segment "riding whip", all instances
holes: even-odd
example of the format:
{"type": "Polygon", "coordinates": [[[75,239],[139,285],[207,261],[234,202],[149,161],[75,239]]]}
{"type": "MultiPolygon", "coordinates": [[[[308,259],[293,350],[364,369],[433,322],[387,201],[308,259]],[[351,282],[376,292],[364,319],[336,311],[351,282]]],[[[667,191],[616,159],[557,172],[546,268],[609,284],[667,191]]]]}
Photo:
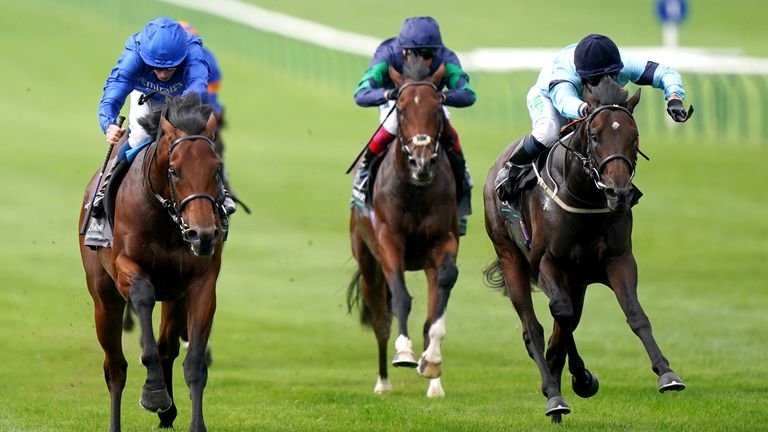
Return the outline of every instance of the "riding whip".
{"type": "MultiPolygon", "coordinates": [[[[110,158],[113,149],[115,144],[110,144],[103,163],[97,181],[96,186],[93,193],[79,233],[80,235],[84,235],[88,227],[91,216],[96,195],[98,193],[105,170],[110,158]]],[[[121,128],[126,118],[123,116],[119,116],[118,119],[117,126],[121,128]]]]}
{"type": "Polygon", "coordinates": [[[349,167],[344,174],[349,174],[359,160],[363,155],[367,147],[368,147],[381,126],[385,123],[388,118],[396,108],[397,104],[395,103],[390,110],[384,119],[381,123],[379,127],[377,127],[373,134],[362,149],[349,167]]]}

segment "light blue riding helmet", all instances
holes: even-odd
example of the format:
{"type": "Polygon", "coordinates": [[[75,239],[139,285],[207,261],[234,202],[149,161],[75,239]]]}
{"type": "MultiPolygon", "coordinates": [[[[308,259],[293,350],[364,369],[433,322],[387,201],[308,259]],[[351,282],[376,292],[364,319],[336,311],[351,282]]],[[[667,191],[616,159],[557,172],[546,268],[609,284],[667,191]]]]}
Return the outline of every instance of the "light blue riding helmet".
{"type": "Polygon", "coordinates": [[[166,17],[160,17],[148,23],[141,32],[139,39],[139,53],[143,61],[148,65],[155,68],[165,68],[176,67],[184,60],[188,53],[187,40],[187,33],[180,24],[176,21],[166,17]]]}

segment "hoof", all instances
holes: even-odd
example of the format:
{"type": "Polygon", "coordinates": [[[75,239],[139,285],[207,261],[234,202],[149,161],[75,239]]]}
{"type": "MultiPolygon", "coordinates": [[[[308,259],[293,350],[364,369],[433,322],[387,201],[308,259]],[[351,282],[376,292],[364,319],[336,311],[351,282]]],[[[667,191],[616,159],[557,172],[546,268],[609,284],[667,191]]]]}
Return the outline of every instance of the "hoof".
{"type": "Polygon", "coordinates": [[[172,401],[165,387],[160,388],[162,389],[154,390],[150,390],[144,389],[139,402],[142,408],[153,413],[161,413],[170,409],[172,405],[172,401]]]}
{"type": "Polygon", "coordinates": [[[561,396],[554,396],[556,397],[549,398],[547,402],[546,407],[545,416],[563,415],[570,414],[571,410],[568,404],[564,400],[561,396]]]}
{"type": "Polygon", "coordinates": [[[430,383],[426,395],[429,398],[440,398],[445,397],[445,393],[441,384],[440,378],[430,379],[430,383]]]}
{"type": "Polygon", "coordinates": [[[393,366],[397,367],[401,367],[416,368],[418,364],[415,359],[413,352],[409,351],[401,351],[396,353],[394,357],[392,362],[393,366]]]}
{"type": "Polygon", "coordinates": [[[686,386],[683,382],[674,372],[670,371],[660,376],[658,383],[658,388],[659,392],[663,393],[669,391],[680,391],[684,390],[686,386]]]}
{"type": "Polygon", "coordinates": [[[426,358],[422,357],[417,368],[418,373],[423,377],[432,379],[441,377],[442,372],[442,363],[433,363],[426,360],[426,358]]]}
{"type": "Polygon", "coordinates": [[[599,381],[596,375],[589,370],[585,369],[587,375],[587,379],[582,381],[577,380],[576,376],[572,374],[572,387],[575,393],[579,396],[583,398],[588,398],[594,396],[598,392],[599,388],[599,381]]]}
{"type": "Polygon", "coordinates": [[[381,395],[390,393],[392,391],[392,387],[390,381],[386,378],[383,379],[379,377],[377,381],[376,385],[374,389],[374,393],[381,395]]]}

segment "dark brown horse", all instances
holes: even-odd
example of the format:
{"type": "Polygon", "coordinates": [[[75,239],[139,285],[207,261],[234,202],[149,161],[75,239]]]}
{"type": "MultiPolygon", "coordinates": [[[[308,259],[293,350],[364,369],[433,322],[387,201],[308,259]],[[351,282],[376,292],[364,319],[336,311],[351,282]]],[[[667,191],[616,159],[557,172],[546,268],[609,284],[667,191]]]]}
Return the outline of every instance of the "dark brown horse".
{"type": "MultiPolygon", "coordinates": [[[[162,128],[162,137],[137,156],[126,175],[116,196],[114,223],[114,239],[112,247],[92,250],[79,242],[88,288],[94,301],[97,337],[105,353],[104,372],[111,399],[111,431],[120,431],[121,396],[126,380],[127,364],[121,345],[122,313],[129,298],[136,311],[141,330],[142,362],[147,369],[147,376],[139,403],[148,411],[158,413],[161,427],[172,427],[177,412],[173,401],[172,368],[179,351],[179,336],[186,331],[189,337],[189,349],[184,362],[184,373],[192,402],[191,431],[206,431],[202,410],[202,395],[208,378],[204,355],[216,305],[215,287],[221,264],[222,239],[218,197],[221,165],[212,143],[216,122],[210,106],[202,104],[196,95],[168,99],[165,114],[156,112],[141,122],[152,133],[162,128]],[[152,311],[157,300],[163,302],[158,341],[153,336],[152,311]]],[[[95,184],[92,178],[84,196],[90,197],[95,184]]]]}
{"type": "Polygon", "coordinates": [[[374,391],[379,394],[391,391],[387,368],[387,345],[390,335],[393,310],[398,319],[398,336],[395,343],[394,366],[417,367],[420,374],[431,379],[427,393],[428,397],[442,397],[444,393],[440,380],[442,365],[440,346],[445,333],[445,312],[450,292],[458,276],[456,261],[459,240],[455,182],[445,150],[440,144],[444,114],[436,86],[444,76],[443,65],[430,77],[427,65],[417,60],[407,64],[402,76],[390,68],[390,76],[399,88],[399,95],[396,103],[399,122],[397,138],[384,158],[378,171],[378,178],[373,187],[373,213],[368,215],[354,208],[351,213],[350,228],[352,251],[359,268],[349,287],[348,297],[350,309],[361,296],[361,320],[372,326],[378,343],[379,376],[374,391]],[[405,284],[404,271],[424,270],[428,284],[428,315],[423,328],[424,350],[419,361],[415,358],[407,324],[412,301],[405,284]]]}
{"type": "Polygon", "coordinates": [[[539,184],[523,192],[520,206],[523,220],[531,232],[523,232],[520,221],[502,216],[502,205],[494,189],[494,177],[510,155],[517,142],[507,147],[490,170],[484,189],[486,228],[498,258],[485,271],[487,281],[505,289],[523,324],[523,337],[528,353],[540,370],[543,394],[548,398],[545,412],[555,423],[571,410],[561,395],[561,376],[567,357],[574,392],[581,397],[590,397],[598,391],[598,378],[586,368],[576,349],[573,333],[581,318],[586,287],[593,283],[605,284],[613,290],[632,330],[641,340],[650,358],[652,369],[659,377],[658,388],[661,392],[684,389],[684,383],[672,370],[653,337],[649,320],[637,299],[637,266],[632,250],[632,213],[630,208],[638,193],[631,183],[639,150],[638,131],[632,112],[640,100],[640,90],[631,97],[609,77],[594,86],[587,85],[585,95],[591,114],[581,121],[571,138],[560,141],[549,154],[543,167],[539,169],[539,184]],[[549,299],[549,306],[555,326],[545,354],[543,328],[535,316],[531,293],[531,282],[536,283],[549,299]]]}

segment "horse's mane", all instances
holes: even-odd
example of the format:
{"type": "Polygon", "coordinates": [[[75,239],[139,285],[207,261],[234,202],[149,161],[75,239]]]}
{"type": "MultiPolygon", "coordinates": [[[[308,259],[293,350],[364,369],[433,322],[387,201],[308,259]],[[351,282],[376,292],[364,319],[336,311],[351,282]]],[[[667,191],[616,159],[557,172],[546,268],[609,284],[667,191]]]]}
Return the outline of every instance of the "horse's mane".
{"type": "Polygon", "coordinates": [[[626,106],[628,96],[628,92],[620,86],[618,84],[612,77],[605,75],[597,85],[589,88],[591,94],[598,106],[605,105],[614,105],[626,106]]]}
{"type": "Polygon", "coordinates": [[[209,118],[213,111],[213,107],[208,104],[204,104],[197,93],[188,93],[190,94],[179,96],[171,96],[166,99],[166,105],[154,108],[151,113],[137,120],[139,123],[151,136],[156,136],[160,123],[160,118],[164,110],[166,113],[166,118],[173,126],[190,134],[198,134],[202,132],[206,125],[209,118]]]}
{"type": "Polygon", "coordinates": [[[417,82],[424,80],[429,74],[429,67],[425,62],[421,60],[417,58],[406,62],[403,68],[402,78],[412,80],[417,82]]]}

